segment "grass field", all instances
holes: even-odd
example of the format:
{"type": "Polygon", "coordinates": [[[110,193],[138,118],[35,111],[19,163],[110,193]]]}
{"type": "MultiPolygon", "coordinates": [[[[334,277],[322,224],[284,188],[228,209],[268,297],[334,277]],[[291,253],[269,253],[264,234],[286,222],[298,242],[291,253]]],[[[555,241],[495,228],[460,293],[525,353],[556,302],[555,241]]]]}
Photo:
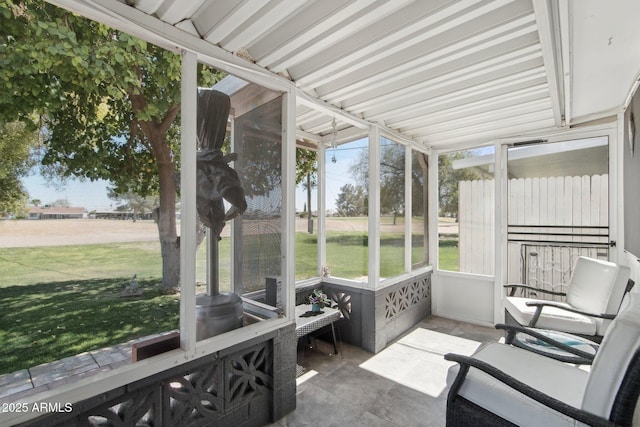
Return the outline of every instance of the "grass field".
{"type": "MultiPolygon", "coordinates": [[[[0,340],[3,346],[0,362],[0,374],[14,371],[91,350],[122,343],[134,338],[177,328],[179,324],[179,296],[162,294],[159,286],[161,281],[161,262],[159,242],[148,240],[135,242],[119,242],[99,244],[0,248],[0,340]],[[123,298],[119,296],[133,275],[137,275],[139,285],[144,291],[142,296],[123,298]]],[[[359,231],[328,232],[327,239],[327,263],[340,267],[332,271],[333,276],[354,278],[368,275],[366,233],[359,231]]],[[[303,279],[317,276],[317,236],[299,232],[296,236],[296,279],[303,279]]],[[[381,277],[390,277],[403,271],[404,239],[391,233],[383,235],[381,246],[381,277]]],[[[228,290],[230,273],[229,256],[230,239],[222,239],[220,243],[221,290],[228,290]]],[[[206,250],[204,244],[198,250],[196,263],[197,281],[204,282],[206,275],[206,250]]],[[[441,262],[457,267],[457,247],[441,247],[441,262]]]]}
{"type": "Polygon", "coordinates": [[[122,292],[124,278],[102,279],[84,279],[3,287],[0,305],[0,341],[4,347],[0,361],[0,373],[6,373],[88,351],[125,342],[135,337],[179,328],[179,299],[174,295],[163,295],[155,285],[156,280],[141,280],[140,285],[145,289],[144,296],[121,298],[117,295],[122,292]]]}

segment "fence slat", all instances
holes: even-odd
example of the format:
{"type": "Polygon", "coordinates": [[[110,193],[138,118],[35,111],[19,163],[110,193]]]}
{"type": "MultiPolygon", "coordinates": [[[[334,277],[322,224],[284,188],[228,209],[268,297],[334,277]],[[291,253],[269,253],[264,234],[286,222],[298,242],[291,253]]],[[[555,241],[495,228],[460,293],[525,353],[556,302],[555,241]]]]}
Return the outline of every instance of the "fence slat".
{"type": "MultiPolygon", "coordinates": [[[[608,174],[581,177],[517,178],[509,180],[507,197],[508,209],[508,225],[529,226],[540,226],[533,235],[527,236],[544,240],[552,239],[553,226],[564,226],[559,233],[582,233],[581,227],[608,226],[608,174]]],[[[468,182],[460,182],[459,203],[459,241],[460,271],[481,274],[494,274],[495,257],[494,252],[495,230],[494,214],[495,192],[494,179],[468,182]]],[[[578,254],[598,256],[598,249],[582,248],[573,252],[547,247],[539,247],[539,263],[546,263],[536,279],[552,287],[566,279],[566,271],[571,268],[578,254]]],[[[508,271],[510,281],[520,281],[523,271],[521,264],[521,244],[511,241],[508,245],[508,271]]],[[[559,241],[573,241],[577,243],[594,239],[590,237],[558,236],[554,237],[559,241]]],[[[598,232],[605,236],[609,236],[606,228],[598,232]]],[[[513,235],[518,236],[517,230],[513,235]]]]}

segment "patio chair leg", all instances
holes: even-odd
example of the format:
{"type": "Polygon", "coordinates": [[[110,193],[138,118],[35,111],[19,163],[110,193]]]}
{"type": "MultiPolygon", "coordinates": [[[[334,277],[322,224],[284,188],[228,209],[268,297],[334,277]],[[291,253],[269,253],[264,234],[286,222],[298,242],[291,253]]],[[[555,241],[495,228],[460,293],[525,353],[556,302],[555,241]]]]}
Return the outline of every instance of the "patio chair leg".
{"type": "Polygon", "coordinates": [[[333,323],[331,323],[332,335],[333,338],[334,354],[338,354],[338,352],[336,340],[336,336],[335,329],[333,323]]]}

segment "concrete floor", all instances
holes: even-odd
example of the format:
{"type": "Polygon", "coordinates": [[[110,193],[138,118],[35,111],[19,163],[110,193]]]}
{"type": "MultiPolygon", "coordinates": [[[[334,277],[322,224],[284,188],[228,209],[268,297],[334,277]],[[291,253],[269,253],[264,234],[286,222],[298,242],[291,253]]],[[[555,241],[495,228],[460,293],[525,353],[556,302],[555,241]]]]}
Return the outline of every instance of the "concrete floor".
{"type": "Polygon", "coordinates": [[[444,360],[443,355],[449,352],[469,355],[483,342],[496,341],[503,335],[498,330],[437,317],[430,316],[378,354],[373,354],[347,344],[339,344],[339,355],[330,355],[332,347],[321,342],[314,348],[304,347],[298,354],[298,364],[304,367],[305,372],[297,379],[297,409],[270,426],[277,427],[319,426],[378,427],[445,426],[445,412],[447,391],[446,376],[451,363],[444,360]]]}

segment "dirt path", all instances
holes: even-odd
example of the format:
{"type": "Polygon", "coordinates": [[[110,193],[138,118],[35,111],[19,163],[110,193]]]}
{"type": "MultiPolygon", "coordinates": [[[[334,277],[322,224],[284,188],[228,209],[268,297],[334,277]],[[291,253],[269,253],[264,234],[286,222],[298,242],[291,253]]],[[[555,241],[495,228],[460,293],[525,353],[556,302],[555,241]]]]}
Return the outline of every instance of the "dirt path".
{"type": "Polygon", "coordinates": [[[0,247],[23,247],[50,246],[141,241],[152,241],[158,239],[157,225],[152,221],[139,221],[92,219],[65,219],[63,220],[8,220],[0,221],[0,247]]]}
{"type": "MultiPolygon", "coordinates": [[[[50,246],[148,241],[158,241],[158,235],[157,225],[152,221],[140,221],[96,219],[65,219],[63,220],[0,220],[0,248],[50,246]]],[[[368,226],[366,220],[362,218],[344,219],[327,218],[327,229],[334,231],[359,231],[366,232],[368,226]]],[[[381,224],[382,232],[402,232],[404,225],[381,224]]],[[[296,219],[296,231],[304,233],[307,229],[307,221],[303,219],[296,219]]],[[[229,235],[230,227],[225,227],[223,234],[224,238],[229,235]]],[[[314,223],[314,232],[317,232],[317,219],[314,223]]]]}

